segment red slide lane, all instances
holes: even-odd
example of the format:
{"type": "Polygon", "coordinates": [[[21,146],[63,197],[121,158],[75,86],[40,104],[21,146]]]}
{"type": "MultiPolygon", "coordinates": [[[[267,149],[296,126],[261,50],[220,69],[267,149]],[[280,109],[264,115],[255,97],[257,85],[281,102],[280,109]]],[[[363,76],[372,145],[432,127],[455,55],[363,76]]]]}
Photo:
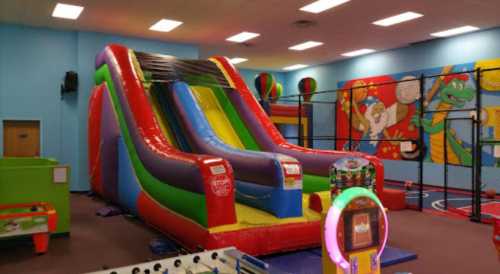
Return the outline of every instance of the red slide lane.
{"type": "Polygon", "coordinates": [[[150,149],[167,158],[174,158],[181,161],[196,162],[203,166],[203,160],[215,159],[213,157],[206,155],[189,154],[181,151],[170,145],[161,131],[159,125],[155,119],[155,116],[149,101],[145,93],[142,83],[134,72],[134,69],[129,54],[129,49],[123,46],[115,44],[111,44],[105,49],[111,52],[117,67],[120,69],[121,85],[125,94],[135,121],[141,135],[143,139],[147,141],[150,149]]]}

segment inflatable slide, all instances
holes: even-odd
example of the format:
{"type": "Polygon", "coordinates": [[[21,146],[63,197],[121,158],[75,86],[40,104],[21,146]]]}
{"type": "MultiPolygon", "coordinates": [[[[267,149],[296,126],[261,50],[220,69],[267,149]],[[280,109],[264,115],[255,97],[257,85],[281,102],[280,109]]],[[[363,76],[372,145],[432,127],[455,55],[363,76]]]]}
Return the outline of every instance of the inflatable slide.
{"type": "Polygon", "coordinates": [[[89,169],[93,191],[105,198],[125,208],[162,232],[171,236],[190,249],[202,248],[211,249],[233,245],[247,253],[259,255],[320,245],[320,210],[310,206],[311,196],[320,197],[320,203],[326,206],[330,201],[329,169],[335,161],[347,157],[368,159],[376,174],[376,190],[381,195],[383,186],[383,167],[378,159],[362,154],[308,149],[286,143],[244,83],[236,70],[222,56],[207,60],[180,60],[170,56],[136,52],[120,45],[109,45],[96,58],[95,86],[89,103],[89,169]]]}

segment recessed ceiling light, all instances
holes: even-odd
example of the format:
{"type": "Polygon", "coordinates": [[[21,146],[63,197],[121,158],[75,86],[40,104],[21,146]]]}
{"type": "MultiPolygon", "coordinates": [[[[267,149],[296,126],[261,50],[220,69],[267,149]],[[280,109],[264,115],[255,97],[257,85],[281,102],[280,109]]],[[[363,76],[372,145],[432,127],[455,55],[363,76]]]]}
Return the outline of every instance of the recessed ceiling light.
{"type": "Polygon", "coordinates": [[[433,33],[431,33],[431,36],[440,37],[446,37],[460,34],[474,31],[479,30],[479,28],[474,26],[461,26],[463,27],[459,27],[442,31],[433,33]]]}
{"type": "Polygon", "coordinates": [[[239,57],[236,57],[229,59],[230,63],[235,64],[237,64],[248,61],[248,59],[239,57]]]}
{"type": "Polygon", "coordinates": [[[84,7],[75,5],[64,4],[62,3],[57,3],[57,4],[54,9],[52,15],[52,17],[68,19],[76,20],[84,9],[84,7]]]}
{"type": "Polygon", "coordinates": [[[313,13],[319,13],[332,8],[340,5],[350,1],[351,0],[318,0],[299,9],[302,11],[313,13]]]}
{"type": "Polygon", "coordinates": [[[282,68],[285,70],[292,70],[301,69],[307,67],[307,65],[301,64],[296,64],[294,65],[289,66],[282,68]]]}
{"type": "Polygon", "coordinates": [[[165,32],[169,32],[181,25],[184,23],[179,21],[168,19],[161,19],[149,28],[150,30],[154,31],[165,32]]]}
{"type": "Polygon", "coordinates": [[[234,42],[241,43],[259,36],[261,34],[251,32],[247,32],[245,31],[238,34],[232,36],[226,39],[228,41],[234,42]]]}
{"type": "Polygon", "coordinates": [[[351,57],[358,56],[375,52],[375,50],[373,49],[359,49],[361,50],[350,51],[352,52],[343,53],[342,56],[351,57]]]}
{"type": "Polygon", "coordinates": [[[410,12],[405,12],[400,14],[389,17],[373,22],[374,25],[384,26],[385,27],[390,26],[404,22],[416,19],[422,17],[423,15],[419,13],[408,11],[410,12]]]}
{"type": "Polygon", "coordinates": [[[290,50],[293,50],[300,51],[308,49],[319,46],[323,45],[323,43],[322,42],[312,41],[308,41],[306,42],[289,47],[290,50]]]}

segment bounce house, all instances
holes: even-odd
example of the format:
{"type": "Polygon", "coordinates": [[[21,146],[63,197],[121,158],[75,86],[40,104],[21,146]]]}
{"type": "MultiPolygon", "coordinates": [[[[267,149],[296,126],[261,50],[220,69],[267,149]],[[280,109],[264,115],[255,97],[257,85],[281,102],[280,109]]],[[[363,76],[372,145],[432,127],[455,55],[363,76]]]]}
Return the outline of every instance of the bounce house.
{"type": "Polygon", "coordinates": [[[214,57],[208,60],[182,60],[169,56],[138,52],[123,46],[114,44],[106,47],[96,58],[95,86],[89,103],[89,169],[93,191],[112,202],[120,205],[152,226],[169,235],[191,249],[202,248],[209,249],[232,246],[253,255],[259,255],[320,245],[321,216],[327,209],[309,206],[313,196],[326,206],[331,203],[330,169],[333,163],[347,157],[369,162],[377,195],[383,195],[383,165],[378,158],[360,153],[317,150],[302,147],[287,143],[241,78],[237,70],[224,57],[214,57]]]}

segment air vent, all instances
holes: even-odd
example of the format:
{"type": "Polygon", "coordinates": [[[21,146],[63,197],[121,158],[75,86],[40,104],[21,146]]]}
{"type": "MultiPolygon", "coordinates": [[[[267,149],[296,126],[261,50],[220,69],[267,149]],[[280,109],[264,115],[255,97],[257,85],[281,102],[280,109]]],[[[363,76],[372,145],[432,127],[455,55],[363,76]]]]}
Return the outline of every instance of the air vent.
{"type": "Polygon", "coordinates": [[[300,28],[307,28],[312,27],[317,25],[317,23],[316,21],[308,20],[298,20],[292,23],[292,24],[297,27],[300,28]]]}

